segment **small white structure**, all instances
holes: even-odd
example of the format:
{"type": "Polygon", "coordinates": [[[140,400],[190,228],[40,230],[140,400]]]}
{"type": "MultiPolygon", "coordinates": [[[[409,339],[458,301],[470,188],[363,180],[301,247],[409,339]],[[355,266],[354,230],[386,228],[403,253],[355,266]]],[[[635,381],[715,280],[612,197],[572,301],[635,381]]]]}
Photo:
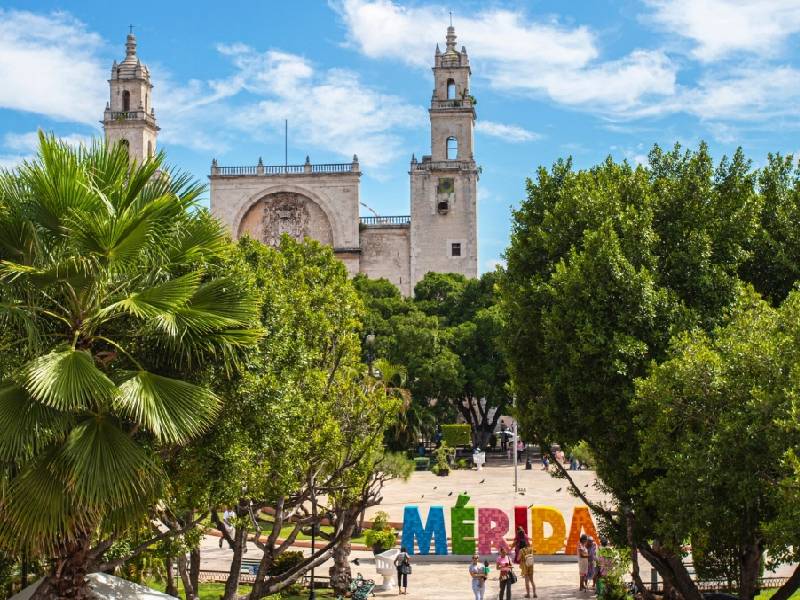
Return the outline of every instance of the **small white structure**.
{"type": "Polygon", "coordinates": [[[473,455],[473,461],[476,466],[478,471],[481,471],[483,465],[486,461],[486,457],[485,452],[480,451],[476,451],[473,455]]]}
{"type": "Polygon", "coordinates": [[[396,587],[397,579],[397,569],[394,563],[395,559],[400,553],[399,549],[394,548],[375,556],[375,560],[376,570],[378,574],[383,576],[383,581],[378,589],[383,590],[391,590],[396,587]]]}
{"type": "MultiPolygon", "coordinates": [[[[117,600],[121,599],[132,600],[176,600],[175,597],[162,593],[145,586],[137,584],[121,578],[103,573],[93,573],[86,576],[91,590],[90,597],[95,600],[117,600]]],[[[40,580],[22,590],[17,594],[11,597],[11,600],[29,600],[43,580],[40,580]]]]}

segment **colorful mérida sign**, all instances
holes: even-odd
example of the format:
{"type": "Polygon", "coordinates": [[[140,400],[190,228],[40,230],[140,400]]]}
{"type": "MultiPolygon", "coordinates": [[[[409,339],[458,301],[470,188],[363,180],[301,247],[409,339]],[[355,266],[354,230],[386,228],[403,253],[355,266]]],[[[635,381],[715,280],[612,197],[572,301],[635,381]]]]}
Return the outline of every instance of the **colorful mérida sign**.
{"type": "MultiPolygon", "coordinates": [[[[506,511],[496,508],[477,508],[468,505],[469,495],[459,495],[456,504],[450,510],[450,519],[452,538],[452,555],[470,555],[477,551],[484,555],[498,551],[502,547],[509,549],[507,538],[512,538],[517,527],[521,527],[529,535],[535,554],[576,554],[580,534],[584,532],[597,538],[596,530],[588,508],[584,506],[574,506],[568,533],[565,520],[561,512],[551,506],[515,506],[513,513],[513,530],[506,511]],[[551,532],[546,536],[545,524],[549,525],[551,532]]],[[[444,508],[440,506],[431,506],[424,526],[417,505],[407,505],[404,509],[402,543],[412,555],[417,548],[421,555],[430,554],[432,541],[436,555],[448,555],[448,548],[444,508]]]]}

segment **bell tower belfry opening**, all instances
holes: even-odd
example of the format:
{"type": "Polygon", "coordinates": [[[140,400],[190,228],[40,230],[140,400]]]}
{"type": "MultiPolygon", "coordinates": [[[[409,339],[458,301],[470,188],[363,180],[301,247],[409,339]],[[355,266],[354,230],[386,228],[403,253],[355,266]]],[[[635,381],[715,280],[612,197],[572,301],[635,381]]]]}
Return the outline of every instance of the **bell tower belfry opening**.
{"type": "Polygon", "coordinates": [[[451,24],[447,29],[445,52],[441,51],[437,43],[433,65],[434,87],[429,111],[431,130],[431,154],[423,156],[420,162],[413,156],[410,168],[411,190],[411,263],[410,273],[413,286],[429,271],[462,273],[468,277],[477,277],[477,192],[478,170],[474,158],[475,99],[470,92],[470,67],[466,48],[456,49],[456,36],[454,28],[451,24]]]}
{"type": "Polygon", "coordinates": [[[152,85],[148,67],[142,64],[136,53],[137,43],[131,28],[126,41],[126,57],[121,63],[113,62],[109,81],[110,97],[104,112],[103,124],[107,145],[121,144],[127,147],[131,161],[141,162],[155,154],[157,135],[159,128],[156,123],[155,112],[152,103],[152,85]]]}

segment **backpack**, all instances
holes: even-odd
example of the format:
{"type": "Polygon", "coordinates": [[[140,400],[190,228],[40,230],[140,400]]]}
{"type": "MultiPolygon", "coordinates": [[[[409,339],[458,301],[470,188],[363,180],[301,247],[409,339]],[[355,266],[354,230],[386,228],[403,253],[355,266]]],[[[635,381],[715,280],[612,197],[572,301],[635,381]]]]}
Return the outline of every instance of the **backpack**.
{"type": "Polygon", "coordinates": [[[533,554],[529,552],[525,558],[525,565],[528,567],[532,567],[534,566],[535,558],[533,554]]]}

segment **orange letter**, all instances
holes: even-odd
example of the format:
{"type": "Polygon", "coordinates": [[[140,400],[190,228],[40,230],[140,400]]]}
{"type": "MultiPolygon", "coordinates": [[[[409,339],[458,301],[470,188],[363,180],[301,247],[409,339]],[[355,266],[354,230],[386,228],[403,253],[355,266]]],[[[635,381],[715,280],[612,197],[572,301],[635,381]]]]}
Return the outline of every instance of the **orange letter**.
{"type": "Polygon", "coordinates": [[[535,506],[531,508],[532,534],[532,545],[535,554],[554,554],[563,548],[566,531],[565,521],[559,511],[552,507],[544,506],[535,506]],[[548,537],[544,537],[544,522],[549,523],[552,528],[552,535],[548,537]]]}
{"type": "Polygon", "coordinates": [[[582,529],[588,535],[593,537],[597,543],[598,539],[596,530],[589,511],[588,507],[582,505],[574,507],[570,531],[566,545],[565,554],[576,554],[579,539],[582,529]]]}

